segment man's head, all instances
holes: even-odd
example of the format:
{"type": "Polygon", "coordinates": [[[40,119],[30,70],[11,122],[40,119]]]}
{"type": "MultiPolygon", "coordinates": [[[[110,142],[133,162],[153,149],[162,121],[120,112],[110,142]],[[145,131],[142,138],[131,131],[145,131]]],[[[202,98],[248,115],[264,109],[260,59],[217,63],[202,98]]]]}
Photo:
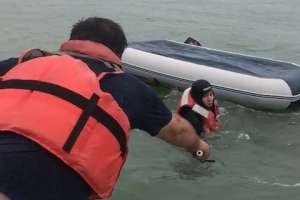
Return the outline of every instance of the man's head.
{"type": "Polygon", "coordinates": [[[86,19],[83,19],[74,24],[70,35],[70,40],[87,40],[97,42],[102,44],[106,46],[112,50],[118,57],[121,57],[124,51],[127,46],[127,40],[125,35],[121,26],[115,22],[109,19],[102,18],[96,17],[91,17],[86,19]]]}
{"type": "Polygon", "coordinates": [[[208,81],[204,80],[197,80],[192,84],[191,91],[191,95],[195,102],[198,104],[206,107],[209,108],[213,105],[213,101],[215,97],[214,93],[213,92],[211,84],[208,81]]]}

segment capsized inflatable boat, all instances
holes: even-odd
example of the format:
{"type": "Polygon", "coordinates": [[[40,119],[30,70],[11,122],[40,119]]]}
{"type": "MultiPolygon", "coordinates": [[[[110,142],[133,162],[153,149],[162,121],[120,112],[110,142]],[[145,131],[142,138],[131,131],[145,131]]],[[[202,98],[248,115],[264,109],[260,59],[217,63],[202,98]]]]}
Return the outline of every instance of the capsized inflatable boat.
{"type": "Polygon", "coordinates": [[[122,58],[125,71],[146,79],[151,79],[177,87],[184,89],[190,86],[193,81],[200,79],[206,79],[212,84],[218,98],[240,104],[252,108],[268,110],[284,110],[298,105],[300,101],[300,66],[297,64],[274,60],[218,50],[165,40],[154,40],[156,41],[135,42],[131,43],[125,51],[122,58]]]}

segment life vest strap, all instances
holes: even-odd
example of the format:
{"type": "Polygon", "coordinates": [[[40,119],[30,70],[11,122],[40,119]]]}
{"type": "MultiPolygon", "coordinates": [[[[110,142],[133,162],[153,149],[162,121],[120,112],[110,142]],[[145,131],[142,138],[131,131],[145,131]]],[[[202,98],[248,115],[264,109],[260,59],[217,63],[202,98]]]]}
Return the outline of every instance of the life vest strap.
{"type": "Polygon", "coordinates": [[[78,59],[85,63],[97,76],[102,72],[113,72],[117,70],[122,69],[122,66],[97,58],[82,54],[74,52],[66,52],[62,51],[50,52],[44,50],[38,49],[26,49],[18,59],[18,63],[26,62],[27,61],[38,58],[43,57],[56,55],[58,56],[67,55],[71,56],[76,59],[78,59]]]}
{"type": "Polygon", "coordinates": [[[69,153],[70,152],[78,137],[80,133],[84,127],[93,111],[97,105],[98,99],[99,101],[99,96],[98,96],[95,94],[94,93],[90,99],[88,106],[84,109],[78,120],[76,124],[73,128],[68,138],[63,147],[64,150],[69,153]]]}
{"type": "MultiPolygon", "coordinates": [[[[83,115],[90,115],[96,119],[100,123],[106,127],[114,136],[117,140],[119,144],[122,155],[125,155],[127,151],[126,136],[125,132],[122,128],[118,122],[99,106],[94,106],[91,102],[95,101],[95,97],[92,96],[91,101],[80,94],[73,91],[58,85],[46,82],[34,80],[26,80],[12,79],[10,80],[0,81],[0,89],[20,89],[33,90],[53,95],[62,99],[74,105],[83,110],[83,115]]],[[[78,125],[78,128],[74,127],[73,129],[75,133],[79,130],[82,125],[78,125]]],[[[84,121],[84,117],[82,117],[82,121],[84,121]]],[[[68,144],[66,149],[69,149],[68,144]]],[[[72,135],[73,130],[71,134],[72,135]]],[[[71,136],[69,137],[75,137],[71,136]]]]}

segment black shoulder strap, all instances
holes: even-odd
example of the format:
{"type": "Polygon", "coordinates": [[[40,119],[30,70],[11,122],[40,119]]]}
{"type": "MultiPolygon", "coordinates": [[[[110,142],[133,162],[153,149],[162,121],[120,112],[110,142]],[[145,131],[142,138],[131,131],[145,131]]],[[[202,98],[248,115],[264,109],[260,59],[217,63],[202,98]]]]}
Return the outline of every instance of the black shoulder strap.
{"type": "Polygon", "coordinates": [[[37,49],[32,49],[28,51],[21,57],[19,58],[22,59],[18,62],[25,62],[29,60],[37,58],[46,56],[55,55],[54,53],[48,52],[43,50],[37,49]]]}
{"type": "Polygon", "coordinates": [[[110,63],[103,61],[90,58],[82,57],[74,57],[79,59],[87,65],[96,75],[97,77],[100,73],[105,72],[114,72],[115,70],[114,68],[110,67],[110,63]]]}
{"type": "Polygon", "coordinates": [[[21,62],[26,62],[26,61],[41,57],[49,56],[54,55],[69,55],[76,59],[79,59],[87,65],[97,76],[102,72],[114,72],[116,68],[117,67],[121,67],[106,61],[98,59],[93,58],[89,56],[77,53],[71,52],[50,52],[39,49],[32,49],[27,52],[20,58],[21,60],[21,62]]]}

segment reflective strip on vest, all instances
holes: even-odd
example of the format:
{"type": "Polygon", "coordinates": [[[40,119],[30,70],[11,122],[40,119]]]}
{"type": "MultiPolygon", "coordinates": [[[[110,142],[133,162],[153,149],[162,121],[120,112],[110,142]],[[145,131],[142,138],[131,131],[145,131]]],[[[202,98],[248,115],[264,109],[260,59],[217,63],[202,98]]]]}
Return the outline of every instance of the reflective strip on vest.
{"type": "Polygon", "coordinates": [[[180,104],[181,106],[186,105],[190,104],[189,103],[189,95],[191,88],[189,88],[185,90],[182,95],[180,104]]]}
{"type": "Polygon", "coordinates": [[[203,107],[197,104],[195,104],[192,108],[193,111],[197,113],[206,118],[208,118],[209,112],[208,110],[207,110],[203,107]]]}
{"type": "Polygon", "coordinates": [[[203,107],[195,103],[193,99],[191,98],[190,94],[191,88],[188,88],[183,92],[180,103],[180,107],[187,105],[188,106],[192,107],[192,110],[197,113],[206,118],[208,118],[209,111],[203,107]]]}

